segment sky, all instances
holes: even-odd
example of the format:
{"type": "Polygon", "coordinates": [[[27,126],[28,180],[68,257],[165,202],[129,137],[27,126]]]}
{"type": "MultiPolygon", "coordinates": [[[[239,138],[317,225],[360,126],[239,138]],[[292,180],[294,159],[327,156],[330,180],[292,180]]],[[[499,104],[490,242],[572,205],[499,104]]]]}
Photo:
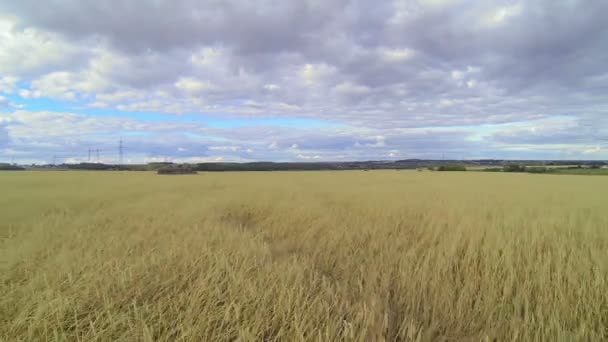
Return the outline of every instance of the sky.
{"type": "Polygon", "coordinates": [[[304,0],[294,1],[246,0],[45,0],[0,0],[0,161],[24,163],[76,162],[119,162],[119,142],[123,140],[124,162],[293,161],[393,160],[414,158],[445,159],[608,159],[608,1],[592,0],[477,1],[463,0],[304,0]]]}

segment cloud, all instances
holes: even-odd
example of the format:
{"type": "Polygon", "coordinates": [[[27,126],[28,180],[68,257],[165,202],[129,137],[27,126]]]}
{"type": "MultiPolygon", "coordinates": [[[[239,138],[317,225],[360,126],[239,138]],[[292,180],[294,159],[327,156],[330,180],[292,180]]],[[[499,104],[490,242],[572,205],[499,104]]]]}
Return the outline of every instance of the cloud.
{"type": "Polygon", "coordinates": [[[0,110],[3,109],[8,108],[10,106],[10,102],[3,96],[0,95],[0,110]]]}
{"type": "Polygon", "coordinates": [[[64,0],[51,0],[43,10],[36,1],[26,0],[20,3],[3,3],[4,10],[20,17],[25,25],[32,25],[64,34],[74,39],[97,35],[102,35],[123,50],[167,50],[175,48],[228,42],[238,46],[241,51],[252,53],[271,50],[282,50],[288,47],[296,47],[306,41],[306,33],[318,30],[320,26],[329,24],[332,11],[341,9],[345,1],[328,1],[327,3],[315,1],[276,3],[269,1],[253,3],[245,1],[201,2],[191,0],[144,2],[120,1],[114,2],[94,1],[84,2],[64,0]],[[117,11],[128,17],[128,21],[116,18],[117,11]]]}
{"type": "Polygon", "coordinates": [[[318,159],[322,158],[318,155],[310,155],[298,154],[297,157],[299,159],[308,160],[312,160],[318,159]]]}
{"type": "Polygon", "coordinates": [[[235,152],[241,150],[241,147],[239,146],[209,146],[209,150],[216,151],[230,151],[235,152]]]}
{"type": "Polygon", "coordinates": [[[13,76],[2,76],[4,77],[0,77],[0,92],[9,94],[13,93],[17,83],[18,80],[19,79],[13,76]]]}
{"type": "Polygon", "coordinates": [[[200,94],[203,92],[208,91],[215,89],[214,85],[206,81],[200,81],[194,78],[182,77],[175,83],[175,87],[191,95],[195,95],[200,94]]]}
{"type": "Polygon", "coordinates": [[[0,115],[0,151],[4,148],[9,144],[10,137],[9,136],[6,127],[8,119],[3,119],[0,115]]]}
{"type": "MultiPolygon", "coordinates": [[[[315,131],[305,127],[292,127],[293,132],[267,130],[238,128],[239,134],[248,135],[246,141],[230,132],[218,132],[216,137],[200,138],[193,147],[179,144],[183,132],[163,132],[168,142],[153,148],[180,158],[198,157],[249,158],[298,158],[289,147],[297,143],[299,155],[326,158],[371,158],[375,156],[440,155],[447,149],[457,154],[511,156],[518,150],[536,156],[556,156],[555,145],[571,145],[571,151],[588,151],[607,137],[608,74],[603,61],[608,60],[608,24],[602,14],[608,12],[608,3],[599,1],[523,1],[403,0],[385,1],[310,0],[291,2],[229,0],[225,1],[96,1],[50,0],[43,6],[33,0],[0,2],[0,90],[7,101],[24,107],[32,117],[47,112],[67,113],[78,107],[78,122],[89,120],[116,128],[107,120],[108,116],[139,127],[137,131],[158,134],[158,126],[133,119],[132,112],[166,115],[165,123],[180,122],[175,115],[214,115],[222,120],[237,118],[260,120],[310,119],[347,128],[349,132],[325,128],[315,131]],[[241,146],[241,150],[210,150],[210,146],[241,146]],[[383,147],[376,136],[385,136],[383,147]],[[53,106],[39,107],[48,100],[53,106]],[[205,156],[185,156],[197,152],[205,156]],[[106,118],[96,116],[102,111],[106,118]]],[[[44,137],[42,130],[30,120],[7,128],[10,136],[33,126],[31,140],[44,137]]],[[[602,148],[586,155],[607,156],[602,148]]],[[[186,131],[209,128],[201,124],[186,131]]],[[[47,143],[62,146],[63,142],[56,140],[47,143]]]]}
{"type": "Polygon", "coordinates": [[[15,20],[11,20],[5,17],[0,17],[0,75],[36,75],[47,71],[77,66],[86,60],[87,51],[81,48],[74,42],[64,39],[60,34],[31,27],[19,28],[15,20]]]}
{"type": "Polygon", "coordinates": [[[383,48],[380,50],[381,58],[382,58],[389,62],[399,63],[407,61],[414,57],[416,51],[406,48],[383,48]]]}
{"type": "Polygon", "coordinates": [[[355,96],[364,95],[370,92],[372,90],[371,89],[365,86],[354,84],[350,82],[343,82],[334,87],[334,89],[338,94],[350,96],[349,95],[355,96]]]}

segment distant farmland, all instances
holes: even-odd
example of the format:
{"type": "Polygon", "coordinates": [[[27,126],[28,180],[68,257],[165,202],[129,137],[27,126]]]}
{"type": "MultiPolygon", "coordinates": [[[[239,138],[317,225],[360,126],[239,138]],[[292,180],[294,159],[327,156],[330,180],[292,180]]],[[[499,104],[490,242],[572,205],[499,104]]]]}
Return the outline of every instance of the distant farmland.
{"type": "Polygon", "coordinates": [[[0,341],[76,340],[209,341],[236,340],[326,341],[421,340],[528,340],[571,341],[608,340],[608,177],[535,175],[521,173],[380,171],[217,173],[202,173],[190,176],[160,176],[150,172],[0,172],[0,268],[0,341]]]}

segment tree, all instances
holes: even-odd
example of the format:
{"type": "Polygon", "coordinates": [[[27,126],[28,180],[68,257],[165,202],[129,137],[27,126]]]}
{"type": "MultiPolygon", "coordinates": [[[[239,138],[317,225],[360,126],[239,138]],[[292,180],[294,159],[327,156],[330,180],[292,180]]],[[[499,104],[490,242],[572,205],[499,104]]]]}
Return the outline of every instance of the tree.
{"type": "Polygon", "coordinates": [[[541,166],[537,166],[535,167],[526,167],[525,170],[526,172],[531,173],[546,173],[550,170],[546,167],[541,166]]]}
{"type": "Polygon", "coordinates": [[[517,164],[508,164],[503,167],[503,171],[506,172],[525,172],[525,166],[524,166],[517,164]]]}
{"type": "Polygon", "coordinates": [[[446,165],[442,165],[437,168],[438,171],[466,171],[466,169],[465,165],[457,164],[450,164],[446,165]]]}
{"type": "Polygon", "coordinates": [[[7,163],[0,163],[0,170],[13,171],[23,170],[25,169],[21,167],[16,165],[12,165],[7,163]]]}

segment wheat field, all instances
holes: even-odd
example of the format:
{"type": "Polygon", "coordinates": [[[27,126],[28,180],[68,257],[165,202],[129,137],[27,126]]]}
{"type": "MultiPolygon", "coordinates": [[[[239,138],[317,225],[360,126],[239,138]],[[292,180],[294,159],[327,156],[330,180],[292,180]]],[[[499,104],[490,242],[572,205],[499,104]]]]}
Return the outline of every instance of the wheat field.
{"type": "Polygon", "coordinates": [[[142,172],[0,172],[0,233],[1,238],[0,341],[502,341],[600,341],[608,338],[608,177],[567,176],[465,172],[347,171],[339,172],[287,172],[211,173],[183,176],[163,176],[142,172]]]}

